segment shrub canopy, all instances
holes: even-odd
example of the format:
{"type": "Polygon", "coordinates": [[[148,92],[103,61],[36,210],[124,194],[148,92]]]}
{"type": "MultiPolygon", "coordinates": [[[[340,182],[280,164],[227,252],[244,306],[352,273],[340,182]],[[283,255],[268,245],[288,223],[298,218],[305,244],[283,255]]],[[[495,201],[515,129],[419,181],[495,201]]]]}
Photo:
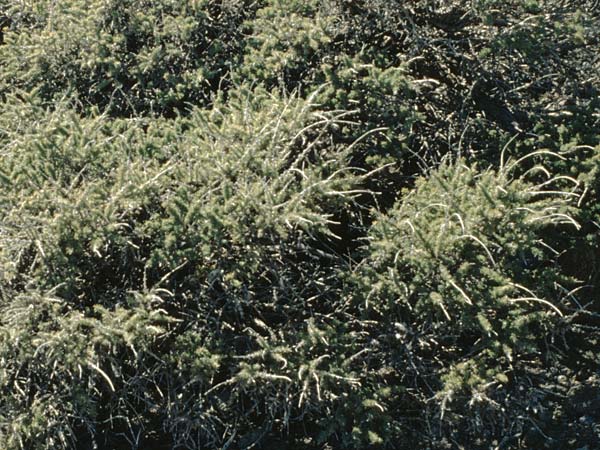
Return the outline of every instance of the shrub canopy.
{"type": "Polygon", "coordinates": [[[595,2],[476,0],[467,2],[397,1],[93,0],[0,1],[0,445],[3,449],[308,449],[593,448],[600,439],[600,302],[600,198],[600,15],[595,2]]]}

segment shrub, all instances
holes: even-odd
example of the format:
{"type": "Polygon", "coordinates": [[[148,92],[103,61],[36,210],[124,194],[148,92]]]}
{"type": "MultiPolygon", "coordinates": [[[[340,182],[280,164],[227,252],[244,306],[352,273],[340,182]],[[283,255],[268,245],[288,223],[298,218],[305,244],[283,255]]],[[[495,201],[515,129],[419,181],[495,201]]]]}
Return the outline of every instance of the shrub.
{"type": "MultiPolygon", "coordinates": [[[[565,276],[556,263],[558,254],[556,234],[580,227],[572,217],[574,192],[555,190],[551,185],[561,181],[558,177],[537,185],[515,174],[520,161],[506,161],[499,170],[479,170],[460,161],[446,163],[416,184],[391,210],[376,221],[369,235],[368,255],[360,272],[360,293],[354,303],[370,333],[364,333],[365,347],[369,338],[377,345],[370,344],[379,385],[398,386],[405,395],[382,403],[384,409],[398,411],[406,401],[419,405],[425,413],[395,417],[397,428],[409,428],[425,446],[437,441],[433,448],[444,448],[440,443],[451,439],[480,448],[491,442],[514,445],[511,434],[528,429],[527,408],[534,402],[535,390],[526,384],[527,376],[536,376],[549,384],[558,383],[550,369],[561,356],[556,351],[567,328],[566,311],[578,300],[570,294],[575,281],[565,276]],[[426,430],[420,422],[424,415],[432,425],[426,430]]],[[[545,432],[551,436],[555,418],[547,415],[537,421],[541,434],[527,435],[520,445],[536,446],[545,432]]]]}
{"type": "Polygon", "coordinates": [[[488,0],[465,2],[359,0],[355,1],[72,0],[0,1],[0,447],[10,450],[51,449],[227,448],[231,449],[592,448],[600,441],[598,254],[599,133],[597,60],[600,20],[591,0],[585,2],[488,0]]]}
{"type": "Polygon", "coordinates": [[[4,447],[59,448],[88,440],[96,445],[124,445],[125,440],[154,445],[161,440],[175,445],[210,446],[236,442],[243,447],[269,433],[276,435],[297,424],[317,421],[356,380],[342,366],[353,346],[327,318],[339,302],[339,273],[347,264],[333,249],[333,216],[343,208],[353,208],[353,197],[363,192],[364,171],[349,166],[352,147],[330,146],[325,135],[339,118],[316,110],[309,100],[273,97],[260,90],[239,89],[225,104],[220,103],[211,111],[196,110],[186,119],[147,126],[143,120],[111,120],[100,114],[83,119],[57,104],[49,111],[33,98],[26,101],[11,97],[3,114],[3,175],[1,328],[3,438],[4,447]],[[28,122],[10,122],[15,110],[28,117],[28,122]],[[51,415],[41,413],[49,402],[58,405],[51,415]]]}
{"type": "Polygon", "coordinates": [[[225,87],[228,72],[238,61],[243,42],[241,26],[244,20],[254,13],[256,2],[180,1],[169,0],[150,1],[140,0],[88,1],[70,0],[58,2],[45,1],[7,7],[8,17],[12,24],[5,37],[5,45],[0,48],[2,75],[0,79],[0,93],[10,91],[15,87],[26,89],[39,88],[43,98],[51,100],[65,92],[73,92],[82,108],[96,106],[118,116],[165,114],[171,115],[186,108],[186,104],[207,105],[216,91],[225,87]]]}

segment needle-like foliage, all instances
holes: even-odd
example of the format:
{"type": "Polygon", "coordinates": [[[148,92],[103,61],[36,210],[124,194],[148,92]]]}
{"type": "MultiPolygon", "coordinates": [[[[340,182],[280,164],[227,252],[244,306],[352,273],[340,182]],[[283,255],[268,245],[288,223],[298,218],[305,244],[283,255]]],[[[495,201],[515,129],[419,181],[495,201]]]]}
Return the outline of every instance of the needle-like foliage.
{"type": "Polygon", "coordinates": [[[468,1],[400,0],[0,0],[0,448],[9,450],[274,449],[308,450],[596,448],[600,438],[600,249],[600,17],[597,0],[472,0],[468,1]]]}

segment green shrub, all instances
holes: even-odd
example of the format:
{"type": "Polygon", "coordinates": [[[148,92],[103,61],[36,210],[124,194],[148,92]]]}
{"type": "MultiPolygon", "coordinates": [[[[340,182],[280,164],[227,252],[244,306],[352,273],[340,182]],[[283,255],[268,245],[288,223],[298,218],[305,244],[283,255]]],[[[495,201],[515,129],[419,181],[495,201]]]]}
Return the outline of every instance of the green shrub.
{"type": "Polygon", "coordinates": [[[331,53],[331,42],[334,29],[333,17],[321,13],[318,7],[318,2],[285,2],[274,0],[258,11],[255,18],[246,24],[252,32],[248,39],[244,54],[244,61],[239,67],[237,75],[240,79],[264,82],[268,86],[277,86],[285,88],[304,87],[310,89],[314,88],[316,74],[323,58],[327,58],[331,53]]]}
{"type": "MultiPolygon", "coordinates": [[[[415,189],[405,193],[397,205],[375,222],[369,235],[368,251],[360,281],[362,296],[356,297],[356,307],[368,325],[379,344],[373,357],[380,362],[380,385],[399,384],[438,426],[423,431],[416,419],[396,417],[399,424],[439,440],[461,429],[462,439],[484,442],[501,441],[509,427],[526,428],[520,407],[512,403],[513,411],[503,409],[505,392],[521,389],[525,396],[534,394],[522,384],[524,375],[534,366],[551,366],[553,358],[560,358],[549,345],[567,328],[564,316],[574,299],[567,295],[575,281],[565,276],[557,265],[556,233],[577,229],[579,225],[571,216],[574,204],[569,198],[578,194],[551,188],[560,178],[536,185],[515,174],[520,161],[508,161],[498,170],[478,170],[460,160],[431,172],[427,178],[417,181],[415,189]],[[465,411],[473,411],[467,417],[460,415],[465,411]]],[[[383,404],[385,409],[398,410],[393,399],[383,404]]],[[[547,430],[553,427],[551,418],[539,425],[547,430]]],[[[544,375],[551,384],[553,377],[549,372],[544,375]]]]}
{"type": "Polygon", "coordinates": [[[591,2],[486,0],[467,2],[412,1],[156,0],[0,0],[0,447],[4,449],[306,449],[593,448],[600,439],[599,312],[599,81],[597,74],[600,20],[591,2]]]}
{"type": "MultiPolygon", "coordinates": [[[[374,38],[373,34],[393,33],[394,24],[398,24],[396,14],[388,14],[392,8],[375,2],[367,2],[363,10],[347,11],[348,5],[342,2],[316,2],[302,3],[273,1],[266,4],[247,25],[252,32],[247,41],[243,62],[234,73],[235,78],[261,83],[269,89],[288,91],[297,90],[304,94],[320,89],[316,99],[327,110],[341,110],[353,112],[332,136],[338,142],[347,144],[359,140],[360,158],[353,161],[357,165],[372,170],[387,164],[394,167],[380,173],[369,182],[371,189],[379,192],[394,191],[406,184],[405,167],[409,158],[408,137],[414,125],[422,116],[412,107],[417,92],[407,69],[398,55],[393,56],[365,44],[363,39],[374,44],[380,37],[374,38]]],[[[387,194],[379,202],[387,206],[396,196],[387,194]]]]}
{"type": "Polygon", "coordinates": [[[100,114],[83,119],[57,104],[49,111],[33,98],[25,101],[10,97],[2,114],[4,153],[0,170],[3,175],[1,332],[3,361],[1,410],[4,447],[65,448],[74,440],[119,445],[117,435],[141,436],[149,446],[158,439],[177,445],[220,445],[229,440],[243,447],[267,433],[277,434],[294,425],[317,421],[355,381],[350,368],[341,367],[354,347],[326,318],[339,302],[339,273],[347,264],[334,250],[333,215],[353,206],[353,198],[363,192],[364,172],[349,166],[353,147],[329,145],[326,131],[337,123],[337,116],[317,111],[308,99],[283,98],[241,88],[210,111],[197,110],[176,122],[111,120],[100,114]],[[51,401],[61,406],[50,416],[39,415],[34,405],[51,401]],[[26,122],[11,122],[15,111],[29,118],[26,122]]]}
{"type": "Polygon", "coordinates": [[[225,80],[232,66],[237,65],[243,41],[241,26],[244,20],[253,14],[256,2],[177,1],[173,0],[146,1],[142,0],[86,1],[71,0],[56,2],[45,1],[7,7],[9,20],[13,23],[5,37],[5,45],[0,48],[2,75],[0,79],[0,93],[10,91],[16,86],[23,89],[39,88],[42,97],[50,101],[66,92],[74,93],[82,108],[96,106],[118,116],[164,114],[170,115],[185,108],[187,103],[207,105],[217,90],[227,84],[225,80]]]}

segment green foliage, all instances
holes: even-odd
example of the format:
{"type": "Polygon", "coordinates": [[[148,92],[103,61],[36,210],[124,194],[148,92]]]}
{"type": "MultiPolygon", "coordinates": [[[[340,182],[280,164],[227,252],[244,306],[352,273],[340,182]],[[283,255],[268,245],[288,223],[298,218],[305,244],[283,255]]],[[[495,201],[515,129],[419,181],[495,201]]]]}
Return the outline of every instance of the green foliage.
{"type": "Polygon", "coordinates": [[[74,93],[82,108],[97,106],[119,116],[137,114],[170,114],[185,107],[185,103],[208,104],[232,66],[236,65],[241,42],[241,25],[246,18],[252,15],[255,7],[253,2],[220,2],[199,0],[187,1],[98,0],[93,2],[75,0],[56,2],[32,2],[8,7],[7,15],[14,25],[5,37],[6,45],[0,48],[2,75],[0,79],[0,93],[10,91],[15,87],[27,89],[38,88],[45,99],[53,99],[55,94],[67,91],[74,93]]]}
{"type": "Polygon", "coordinates": [[[306,449],[593,448],[600,439],[599,313],[600,133],[598,66],[600,17],[589,2],[487,0],[464,2],[405,1],[164,0],[0,0],[0,448],[9,450],[185,448],[190,449],[306,449]]]}
{"type": "Polygon", "coordinates": [[[311,85],[315,83],[315,72],[319,67],[321,60],[331,53],[330,45],[332,40],[333,22],[331,17],[320,13],[314,2],[286,2],[274,1],[259,10],[255,18],[247,24],[253,31],[246,46],[243,64],[239,68],[240,79],[260,80],[268,85],[289,87],[299,83],[311,85]]]}
{"type": "Polygon", "coordinates": [[[315,109],[308,99],[272,97],[263,91],[240,88],[211,111],[194,110],[188,118],[173,122],[154,121],[151,128],[142,120],[108,120],[102,114],[81,119],[58,103],[51,111],[37,103],[11,98],[3,117],[3,197],[7,206],[2,216],[2,349],[11,365],[5,368],[3,393],[15,382],[19,391],[1,404],[14,417],[2,426],[10,449],[20,440],[37,448],[52,448],[87,434],[92,441],[105,432],[134,434],[158,421],[169,431],[173,443],[215,443],[227,438],[251,440],[258,422],[266,430],[309,409],[316,417],[354,380],[338,367],[348,349],[330,361],[330,345],[315,325],[305,329],[304,322],[315,308],[323,313],[336,308],[337,273],[345,264],[332,250],[334,214],[353,205],[352,198],[363,192],[364,171],[349,166],[353,147],[330,145],[324,137],[340,118],[315,109]],[[31,415],[32,405],[51,394],[66,411],[57,411],[56,426],[36,428],[18,418],[31,415]],[[23,123],[8,120],[16,108],[39,128],[22,130],[23,123]],[[233,407],[248,397],[259,399],[261,413],[233,407]],[[280,334],[261,337],[248,326],[278,327],[280,334]],[[174,406],[169,399],[199,398],[174,406]],[[240,423],[233,436],[224,423],[240,423]],[[125,417],[108,424],[105,417],[125,417]],[[279,390],[287,385],[285,397],[279,390]]]}
{"type": "MultiPolygon", "coordinates": [[[[552,259],[552,244],[544,242],[542,231],[550,225],[567,224],[580,228],[569,215],[569,208],[564,198],[573,193],[549,189],[550,183],[528,185],[510,175],[516,163],[510,161],[498,172],[488,171],[480,172],[459,162],[431,174],[427,181],[417,182],[413,191],[404,196],[398,207],[392,209],[374,225],[371,244],[373,264],[368,267],[382,276],[381,285],[376,284],[371,299],[380,289],[384,292],[382,310],[373,300],[373,307],[389,319],[388,308],[401,307],[397,300],[403,299],[423,322],[434,317],[449,320],[448,327],[458,326],[458,331],[484,336],[499,335],[501,322],[493,326],[495,320],[503,320],[511,312],[521,318],[526,316],[527,307],[520,307],[513,298],[528,297],[525,303],[540,302],[556,313],[561,314],[553,304],[544,299],[553,293],[553,284],[564,284],[560,272],[546,262],[552,259]]],[[[519,345],[520,338],[514,335],[513,344],[519,345]]]]}
{"type": "MultiPolygon", "coordinates": [[[[377,321],[378,341],[385,335],[385,341],[377,350],[381,370],[389,369],[381,381],[414,377],[413,395],[425,406],[429,394],[437,400],[435,411],[450,424],[456,423],[461,412],[476,404],[488,405],[490,417],[476,418],[484,423],[477,433],[486,433],[485,440],[501,439],[503,434],[494,434],[495,408],[504,386],[520,378],[532,358],[542,365],[552,358],[547,342],[553,340],[564,326],[564,311],[572,301],[568,294],[572,283],[556,266],[555,233],[566,226],[575,229],[580,225],[570,216],[572,192],[550,189],[559,178],[538,185],[513,175],[519,161],[508,161],[498,170],[479,170],[460,161],[445,165],[417,182],[414,189],[406,193],[397,205],[375,222],[369,235],[368,255],[360,280],[362,296],[356,296],[356,307],[368,322],[377,321]]],[[[510,413],[516,423],[519,412],[510,413]]]]}
{"type": "MultiPolygon", "coordinates": [[[[343,2],[269,2],[247,25],[253,31],[245,48],[244,61],[233,75],[241,80],[253,80],[271,88],[285,91],[298,90],[305,94],[320,89],[315,100],[328,109],[353,112],[346,118],[353,123],[343,124],[334,137],[335,141],[346,143],[360,140],[361,156],[355,163],[370,170],[389,164],[407,164],[409,152],[407,141],[414,124],[422,118],[413,106],[416,90],[406,64],[396,55],[363,44],[364,40],[368,42],[381,39],[388,43],[394,35],[394,24],[400,25],[397,15],[390,7],[377,3],[364,5],[366,9],[355,11],[343,2]]],[[[397,173],[392,169],[380,173],[370,181],[370,187],[377,191],[397,188],[405,180],[398,180],[397,173]]]]}

